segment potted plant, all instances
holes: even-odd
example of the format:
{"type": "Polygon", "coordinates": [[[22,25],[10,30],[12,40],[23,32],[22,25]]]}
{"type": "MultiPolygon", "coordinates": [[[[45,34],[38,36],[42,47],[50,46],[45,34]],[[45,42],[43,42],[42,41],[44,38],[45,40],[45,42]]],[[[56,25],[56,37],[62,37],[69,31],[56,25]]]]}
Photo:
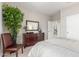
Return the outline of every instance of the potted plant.
{"type": "Polygon", "coordinates": [[[11,34],[14,42],[16,43],[17,35],[19,31],[20,27],[21,29],[21,24],[23,20],[23,14],[20,9],[16,8],[18,7],[13,7],[5,4],[2,6],[2,13],[3,19],[3,23],[7,28],[11,34]]]}

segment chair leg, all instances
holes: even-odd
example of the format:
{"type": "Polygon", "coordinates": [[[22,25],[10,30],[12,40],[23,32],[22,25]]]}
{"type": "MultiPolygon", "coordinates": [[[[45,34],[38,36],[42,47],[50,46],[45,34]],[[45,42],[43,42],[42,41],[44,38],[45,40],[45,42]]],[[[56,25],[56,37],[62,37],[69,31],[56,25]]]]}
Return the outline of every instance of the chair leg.
{"type": "Polygon", "coordinates": [[[21,49],[22,51],[22,55],[23,53],[23,47],[21,49]]]}
{"type": "Polygon", "coordinates": [[[6,56],[5,55],[5,51],[3,51],[3,53],[2,57],[6,56]]]}
{"type": "Polygon", "coordinates": [[[6,56],[4,55],[3,53],[2,57],[6,56]]]}
{"type": "Polygon", "coordinates": [[[18,51],[16,51],[16,57],[18,57],[18,51]]]}

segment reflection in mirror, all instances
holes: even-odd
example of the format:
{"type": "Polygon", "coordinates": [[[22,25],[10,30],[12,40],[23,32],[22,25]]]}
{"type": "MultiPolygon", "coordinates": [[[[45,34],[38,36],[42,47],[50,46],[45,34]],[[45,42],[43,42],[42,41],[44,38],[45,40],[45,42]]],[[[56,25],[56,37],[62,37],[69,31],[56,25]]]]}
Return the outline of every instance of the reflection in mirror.
{"type": "Polygon", "coordinates": [[[29,31],[38,31],[39,29],[39,22],[37,21],[33,21],[27,20],[26,23],[26,30],[29,31]]]}

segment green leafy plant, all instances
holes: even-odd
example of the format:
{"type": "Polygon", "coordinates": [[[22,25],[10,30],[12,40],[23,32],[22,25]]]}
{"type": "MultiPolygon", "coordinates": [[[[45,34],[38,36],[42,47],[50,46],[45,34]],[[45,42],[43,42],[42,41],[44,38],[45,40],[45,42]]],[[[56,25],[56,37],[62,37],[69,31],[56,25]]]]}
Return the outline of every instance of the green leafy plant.
{"type": "Polygon", "coordinates": [[[14,41],[16,44],[17,34],[18,33],[20,28],[21,28],[21,24],[23,20],[23,14],[20,9],[19,9],[16,7],[14,7],[4,4],[2,7],[3,21],[4,24],[7,28],[11,34],[14,41]]]}

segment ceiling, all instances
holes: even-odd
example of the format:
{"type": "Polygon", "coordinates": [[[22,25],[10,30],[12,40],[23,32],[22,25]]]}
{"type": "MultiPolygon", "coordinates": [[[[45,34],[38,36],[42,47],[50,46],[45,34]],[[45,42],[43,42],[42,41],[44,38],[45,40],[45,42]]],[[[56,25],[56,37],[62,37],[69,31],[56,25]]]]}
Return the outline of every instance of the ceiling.
{"type": "Polygon", "coordinates": [[[63,8],[67,7],[73,4],[72,2],[24,2],[26,3],[22,3],[24,7],[30,9],[28,10],[32,10],[46,15],[51,16],[52,15],[63,8]]]}

